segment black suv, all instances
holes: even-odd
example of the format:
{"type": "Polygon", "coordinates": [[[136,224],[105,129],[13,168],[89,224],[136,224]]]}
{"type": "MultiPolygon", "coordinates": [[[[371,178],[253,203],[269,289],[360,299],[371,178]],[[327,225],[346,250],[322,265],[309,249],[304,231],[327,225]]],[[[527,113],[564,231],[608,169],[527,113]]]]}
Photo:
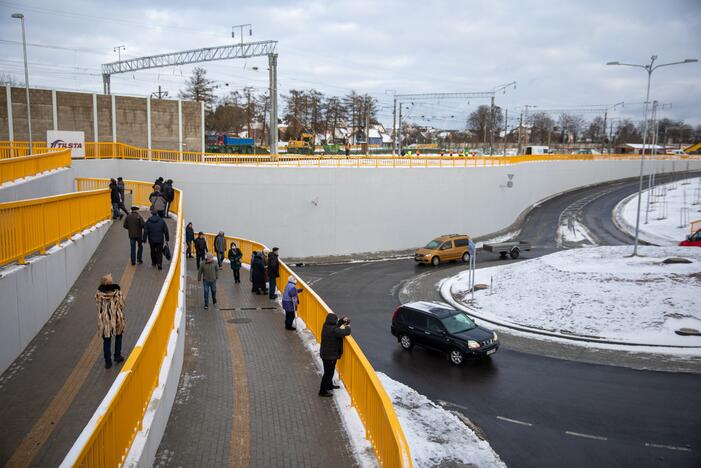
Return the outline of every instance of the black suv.
{"type": "Polygon", "coordinates": [[[486,358],[498,350],[499,344],[496,332],[477,326],[469,316],[445,303],[420,301],[401,305],[395,311],[392,319],[391,332],[398,340],[403,349],[410,350],[415,345],[433,349],[446,353],[451,363],[455,365],[461,365],[466,358],[486,358]]]}

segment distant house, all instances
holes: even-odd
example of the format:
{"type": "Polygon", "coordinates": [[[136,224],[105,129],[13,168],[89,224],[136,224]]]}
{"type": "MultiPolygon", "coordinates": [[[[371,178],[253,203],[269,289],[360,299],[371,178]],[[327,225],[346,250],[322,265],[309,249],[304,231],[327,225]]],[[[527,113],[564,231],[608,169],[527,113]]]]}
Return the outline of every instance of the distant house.
{"type": "MultiPolygon", "coordinates": [[[[640,144],[626,143],[615,148],[615,154],[641,154],[644,145],[640,144]]],[[[647,144],[645,146],[645,154],[652,154],[653,151],[659,154],[664,154],[666,150],[664,146],[647,144]]]]}

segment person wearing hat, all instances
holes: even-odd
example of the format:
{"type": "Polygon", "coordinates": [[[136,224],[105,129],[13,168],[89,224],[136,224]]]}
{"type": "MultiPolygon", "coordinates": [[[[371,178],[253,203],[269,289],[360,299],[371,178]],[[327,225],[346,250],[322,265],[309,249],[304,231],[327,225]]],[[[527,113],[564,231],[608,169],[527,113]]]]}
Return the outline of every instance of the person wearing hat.
{"type": "Polygon", "coordinates": [[[294,276],[290,276],[282,296],[282,306],[285,313],[285,329],[290,330],[297,330],[293,325],[294,320],[299,301],[298,293],[304,292],[296,287],[297,280],[294,276]]]}
{"type": "Polygon", "coordinates": [[[198,270],[198,281],[203,281],[204,299],[204,309],[208,309],[209,290],[211,292],[213,306],[216,305],[216,282],[218,278],[218,266],[215,262],[212,253],[207,253],[204,262],[201,263],[198,270]]]}
{"type": "Polygon", "coordinates": [[[142,239],[143,233],[143,229],[145,224],[144,220],[138,212],[138,207],[132,205],[131,211],[124,220],[123,227],[127,229],[130,242],[131,265],[135,265],[137,261],[142,264],[143,243],[142,239]]]}
{"type": "Polygon", "coordinates": [[[122,341],[122,336],[125,330],[126,325],[126,321],[124,313],[125,303],[124,298],[119,285],[113,282],[111,274],[107,274],[101,278],[101,282],[95,297],[96,301],[97,310],[98,332],[103,339],[103,353],[105,361],[105,367],[108,369],[112,367],[111,338],[115,336],[114,362],[120,362],[125,361],[121,353],[122,341]]]}
{"type": "Polygon", "coordinates": [[[272,251],[268,254],[267,263],[267,271],[268,289],[269,299],[277,299],[276,288],[276,280],[279,276],[279,268],[278,247],[273,247],[272,251]]]}

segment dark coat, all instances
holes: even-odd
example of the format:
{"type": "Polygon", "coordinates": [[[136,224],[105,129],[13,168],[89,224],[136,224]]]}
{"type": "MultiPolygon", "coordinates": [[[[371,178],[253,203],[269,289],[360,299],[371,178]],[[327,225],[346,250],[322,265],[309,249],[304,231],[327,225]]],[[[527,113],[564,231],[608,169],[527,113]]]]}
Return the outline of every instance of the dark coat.
{"type": "Polygon", "coordinates": [[[174,200],[174,191],[172,186],[173,185],[169,183],[165,181],[161,187],[161,192],[164,197],[166,201],[171,202],[174,200]]]}
{"type": "Polygon", "coordinates": [[[240,269],[242,265],[241,259],[242,257],[242,251],[238,248],[228,250],[228,259],[230,263],[232,269],[240,269]]]}
{"type": "Polygon", "coordinates": [[[323,360],[337,360],[343,355],[343,337],[351,335],[351,329],[349,325],[344,328],[341,328],[337,317],[335,314],[329,313],[326,318],[325,322],[323,326],[321,335],[320,356],[323,360]]]}
{"type": "Polygon", "coordinates": [[[188,242],[194,241],[195,237],[194,229],[193,228],[188,226],[186,229],[185,236],[186,234],[186,242],[190,243],[188,242]]]}
{"type": "Polygon", "coordinates": [[[275,278],[279,277],[279,258],[277,254],[272,251],[268,256],[268,268],[267,270],[269,278],[275,278]]]}
{"type": "Polygon", "coordinates": [[[123,201],[120,194],[119,188],[116,183],[110,183],[109,187],[111,191],[110,196],[112,204],[113,203],[119,203],[123,201]]]}
{"type": "Polygon", "coordinates": [[[132,211],[126,218],[123,223],[123,227],[128,230],[129,238],[137,239],[141,239],[143,234],[143,229],[145,224],[143,219],[140,214],[136,211],[132,211]]]}
{"type": "Polygon", "coordinates": [[[195,249],[197,254],[201,256],[205,256],[204,255],[208,250],[206,239],[205,237],[201,237],[200,239],[199,237],[195,239],[195,249]]]}
{"type": "Polygon", "coordinates": [[[266,289],[265,272],[265,265],[262,256],[256,255],[253,259],[251,267],[252,275],[253,287],[257,289],[266,289]]]}
{"type": "Polygon", "coordinates": [[[143,242],[147,241],[151,244],[163,243],[169,240],[169,234],[166,222],[156,214],[154,214],[146,221],[143,233],[143,242]]]}

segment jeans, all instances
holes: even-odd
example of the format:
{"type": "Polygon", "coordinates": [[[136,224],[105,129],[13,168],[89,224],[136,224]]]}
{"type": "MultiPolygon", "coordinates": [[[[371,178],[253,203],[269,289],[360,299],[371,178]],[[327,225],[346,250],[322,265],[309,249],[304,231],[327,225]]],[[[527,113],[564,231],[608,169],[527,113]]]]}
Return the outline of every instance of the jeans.
{"type": "Polygon", "coordinates": [[[139,263],[142,261],[143,245],[141,238],[130,238],[130,246],[131,264],[134,265],[138,259],[139,263]],[[138,249],[136,248],[138,243],[138,249]]]}
{"type": "Polygon", "coordinates": [[[333,378],[335,370],[336,360],[330,360],[322,359],[323,363],[323,367],[324,371],[320,387],[320,393],[324,393],[328,391],[333,389],[333,378]]]}
{"type": "Polygon", "coordinates": [[[295,312],[293,311],[287,311],[286,309],[285,314],[285,328],[288,329],[292,329],[294,321],[295,316],[295,312]]]}
{"type": "Polygon", "coordinates": [[[233,272],[234,280],[235,283],[240,283],[240,268],[232,268],[233,272]]]}
{"type": "Polygon", "coordinates": [[[186,242],[187,246],[186,255],[189,259],[190,258],[192,257],[192,247],[193,241],[191,240],[187,240],[186,242]]]}
{"type": "Polygon", "coordinates": [[[224,259],[224,252],[216,252],[218,266],[221,267],[223,263],[224,259]]]}
{"type": "Polygon", "coordinates": [[[120,203],[118,202],[112,202],[112,218],[115,219],[119,217],[120,215],[120,206],[119,208],[120,203]]]}
{"type": "Polygon", "coordinates": [[[150,243],[150,249],[152,266],[157,266],[162,267],[163,249],[163,243],[150,243]]]}
{"type": "Polygon", "coordinates": [[[169,218],[170,217],[169,214],[171,202],[167,201],[166,202],[166,207],[164,211],[165,215],[165,217],[169,218]]]}
{"type": "Polygon", "coordinates": [[[204,252],[196,251],[196,265],[198,270],[199,270],[200,262],[204,261],[205,260],[206,252],[204,252]]]}
{"type": "Polygon", "coordinates": [[[269,288],[268,289],[269,297],[270,299],[274,299],[276,295],[276,278],[274,277],[270,277],[268,283],[269,288]]]}
{"type": "MultiPolygon", "coordinates": [[[[111,338],[107,338],[103,337],[103,353],[105,361],[108,365],[112,362],[111,355],[111,338]]],[[[122,340],[122,335],[115,335],[115,347],[114,358],[121,356],[122,340]]]]}
{"type": "Polygon", "coordinates": [[[216,304],[216,282],[212,282],[204,281],[203,279],[204,298],[204,302],[205,306],[208,306],[208,301],[209,293],[210,289],[211,291],[212,300],[213,304],[216,304]]]}

